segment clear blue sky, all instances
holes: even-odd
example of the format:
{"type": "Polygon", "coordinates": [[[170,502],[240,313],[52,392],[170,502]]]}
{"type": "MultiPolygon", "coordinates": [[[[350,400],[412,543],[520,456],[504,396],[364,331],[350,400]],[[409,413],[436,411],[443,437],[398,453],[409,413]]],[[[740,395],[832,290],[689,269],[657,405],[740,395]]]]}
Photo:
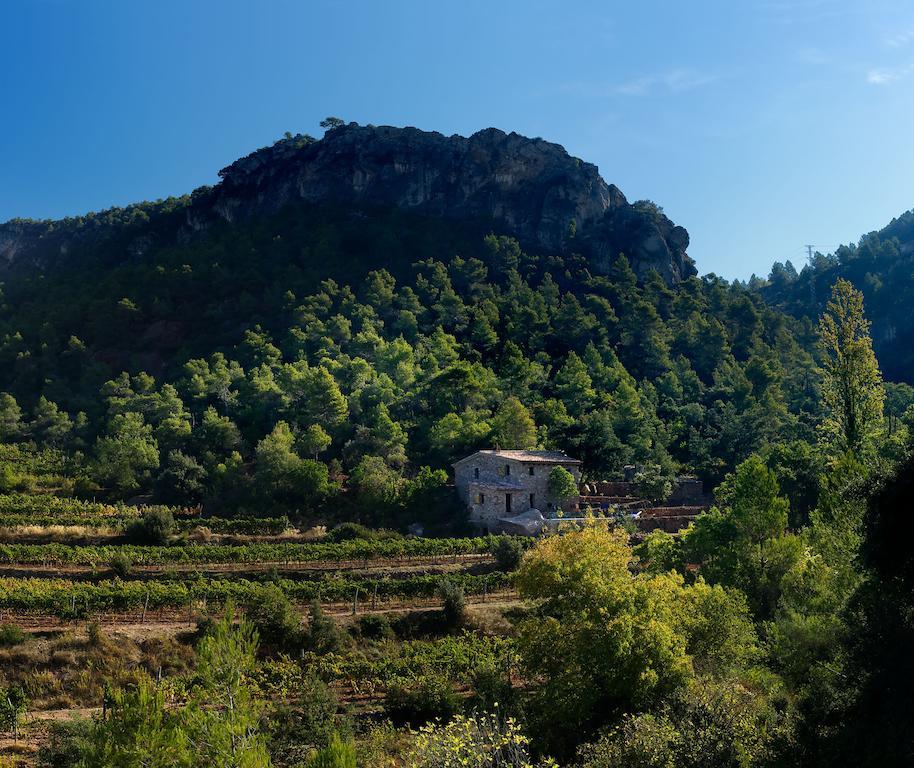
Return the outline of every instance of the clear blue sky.
{"type": "Polygon", "coordinates": [[[320,135],[319,120],[328,114],[363,123],[406,125],[465,135],[490,125],[548,138],[594,164],[631,199],[652,198],[692,234],[691,252],[702,273],[713,271],[730,278],[766,273],[774,260],[804,261],[805,242],[826,250],[880,227],[914,204],[914,3],[885,0],[740,0],[545,2],[535,0],[363,1],[196,0],[3,0],[0,8],[0,219],[57,217],[186,192],[214,181],[220,167],[289,131],[320,135]]]}

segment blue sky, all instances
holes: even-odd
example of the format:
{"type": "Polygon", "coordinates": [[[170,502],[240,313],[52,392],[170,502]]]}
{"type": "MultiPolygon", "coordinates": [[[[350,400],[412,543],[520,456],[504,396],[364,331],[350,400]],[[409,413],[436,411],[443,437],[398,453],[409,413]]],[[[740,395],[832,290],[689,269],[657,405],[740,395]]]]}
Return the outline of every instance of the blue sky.
{"type": "Polygon", "coordinates": [[[652,198],[692,234],[691,254],[701,270],[733,278],[766,273],[775,259],[804,263],[806,242],[827,250],[880,227],[914,204],[914,3],[889,0],[732,0],[559,2],[488,0],[338,2],[266,0],[4,0],[0,6],[0,219],[57,217],[186,192],[215,180],[220,167],[289,131],[319,134],[318,121],[328,114],[363,123],[406,125],[465,135],[491,125],[549,139],[593,163],[631,199],[652,198]]]}

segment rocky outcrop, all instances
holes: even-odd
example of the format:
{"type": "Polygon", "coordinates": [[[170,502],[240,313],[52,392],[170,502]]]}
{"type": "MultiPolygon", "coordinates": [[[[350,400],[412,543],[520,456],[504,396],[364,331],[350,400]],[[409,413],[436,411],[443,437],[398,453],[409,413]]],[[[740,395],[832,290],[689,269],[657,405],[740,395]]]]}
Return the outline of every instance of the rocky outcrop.
{"type": "Polygon", "coordinates": [[[621,252],[628,256],[636,273],[643,277],[653,267],[670,283],[696,273],[693,262],[687,255],[688,233],[675,225],[655,207],[629,204],[620,189],[603,181],[596,166],[569,155],[560,145],[490,128],[466,138],[408,128],[348,125],[329,130],[322,140],[305,143],[298,139],[285,140],[240,160],[220,172],[223,182],[214,189],[209,212],[230,221],[257,213],[271,213],[294,199],[320,204],[329,203],[369,208],[395,206],[441,217],[487,220],[528,245],[552,251],[576,250],[589,255],[600,272],[621,252]]]}
{"type": "MultiPolygon", "coordinates": [[[[221,183],[188,201],[178,237],[186,238],[220,220],[234,223],[251,217],[269,215],[291,204],[334,205],[366,210],[397,207],[432,216],[490,222],[494,231],[515,236],[526,246],[555,252],[576,251],[590,257],[596,271],[605,272],[618,253],[625,253],[639,277],[655,268],[670,284],[695,273],[694,264],[687,254],[688,234],[652,205],[630,204],[618,188],[603,181],[596,167],[571,156],[559,145],[489,128],[467,138],[405,128],[361,126],[352,123],[329,130],[321,141],[301,136],[287,138],[239,160],[220,172],[221,183]]],[[[0,226],[0,266],[28,256],[36,231],[15,230],[11,224],[0,226]]],[[[144,253],[154,242],[141,228],[131,234],[126,256],[144,253]]],[[[65,228],[56,228],[58,243],[45,243],[44,254],[61,251],[66,240],[65,228]]]]}

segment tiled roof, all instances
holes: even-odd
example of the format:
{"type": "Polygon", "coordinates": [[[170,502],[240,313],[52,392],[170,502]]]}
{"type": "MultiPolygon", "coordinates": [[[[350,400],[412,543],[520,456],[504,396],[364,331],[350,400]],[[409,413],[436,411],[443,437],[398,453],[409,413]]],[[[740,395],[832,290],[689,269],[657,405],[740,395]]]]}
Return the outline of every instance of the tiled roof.
{"type": "Polygon", "coordinates": [[[570,457],[562,451],[516,450],[482,450],[454,463],[459,464],[466,461],[479,454],[489,455],[527,463],[566,464],[580,464],[581,461],[570,457]]]}

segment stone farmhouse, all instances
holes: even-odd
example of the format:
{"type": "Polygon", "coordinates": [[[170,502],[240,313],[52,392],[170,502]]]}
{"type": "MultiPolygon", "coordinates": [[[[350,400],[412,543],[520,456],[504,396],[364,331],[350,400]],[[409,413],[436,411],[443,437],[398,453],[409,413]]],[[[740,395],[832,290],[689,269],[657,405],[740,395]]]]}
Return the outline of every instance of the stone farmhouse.
{"type": "MultiPolygon", "coordinates": [[[[548,491],[549,474],[555,467],[562,466],[573,475],[577,484],[581,481],[580,462],[560,451],[514,450],[481,450],[454,463],[455,484],[458,495],[470,510],[470,520],[485,533],[501,531],[508,520],[531,510],[538,510],[546,517],[553,517],[559,500],[550,498],[548,491]]],[[[563,509],[577,510],[579,498],[561,499],[563,509]]]]}

